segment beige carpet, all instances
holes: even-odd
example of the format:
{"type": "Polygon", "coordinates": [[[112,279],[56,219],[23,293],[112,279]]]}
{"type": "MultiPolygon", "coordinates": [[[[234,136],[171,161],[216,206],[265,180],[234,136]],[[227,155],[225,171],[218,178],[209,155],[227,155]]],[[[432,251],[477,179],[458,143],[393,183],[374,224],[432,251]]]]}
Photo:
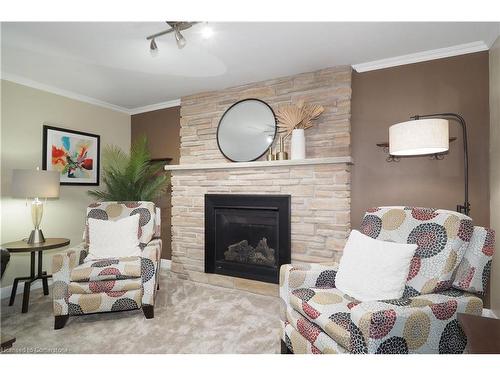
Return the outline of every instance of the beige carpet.
{"type": "Polygon", "coordinates": [[[166,273],[161,276],[160,290],[156,302],[154,319],[146,320],[141,310],[71,317],[63,330],[53,330],[53,321],[51,296],[44,296],[41,289],[35,290],[31,293],[29,312],[25,314],[21,313],[22,294],[17,296],[14,306],[8,307],[8,299],[1,300],[1,330],[15,336],[17,340],[12,350],[16,352],[85,353],[279,353],[279,301],[277,297],[262,296],[246,292],[180,280],[166,273]]]}

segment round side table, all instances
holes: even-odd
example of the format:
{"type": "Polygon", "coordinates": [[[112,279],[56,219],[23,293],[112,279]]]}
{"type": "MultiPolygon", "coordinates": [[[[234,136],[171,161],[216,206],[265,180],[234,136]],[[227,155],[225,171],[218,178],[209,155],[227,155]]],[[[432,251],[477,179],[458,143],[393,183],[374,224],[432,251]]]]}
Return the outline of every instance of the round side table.
{"type": "Polygon", "coordinates": [[[0,245],[12,254],[19,253],[25,253],[29,252],[31,256],[30,272],[30,276],[15,278],[13,284],[9,303],[9,307],[14,304],[17,288],[19,281],[24,281],[24,288],[22,309],[22,313],[28,312],[29,297],[31,284],[40,278],[42,281],[44,296],[49,294],[47,279],[51,277],[47,272],[42,270],[42,255],[44,250],[60,248],[70,244],[70,240],[66,238],[47,238],[43,243],[29,244],[25,240],[11,242],[0,245]],[[35,276],[35,253],[38,252],[37,274],[35,276]]]}

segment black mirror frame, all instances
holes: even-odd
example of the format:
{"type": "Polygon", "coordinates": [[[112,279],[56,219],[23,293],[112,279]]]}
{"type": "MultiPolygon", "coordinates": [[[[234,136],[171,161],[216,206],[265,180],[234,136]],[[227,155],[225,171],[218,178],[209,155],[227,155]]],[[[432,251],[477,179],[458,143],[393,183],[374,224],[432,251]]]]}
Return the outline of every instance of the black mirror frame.
{"type": "Polygon", "coordinates": [[[278,132],[277,125],[277,121],[275,113],[271,106],[266,102],[260,99],[256,98],[247,98],[238,101],[231,105],[224,113],[220,119],[218,123],[216,136],[217,144],[219,150],[224,157],[228,160],[232,162],[249,162],[257,160],[266,154],[269,149],[273,144],[276,138],[278,132]],[[251,160],[243,161],[237,161],[232,159],[225,154],[222,149],[220,145],[219,138],[219,132],[221,123],[225,116],[232,108],[241,103],[247,101],[257,101],[262,103],[266,105],[270,110],[273,115],[274,121],[274,130],[273,139],[269,146],[265,149],[263,153],[251,160]]]}

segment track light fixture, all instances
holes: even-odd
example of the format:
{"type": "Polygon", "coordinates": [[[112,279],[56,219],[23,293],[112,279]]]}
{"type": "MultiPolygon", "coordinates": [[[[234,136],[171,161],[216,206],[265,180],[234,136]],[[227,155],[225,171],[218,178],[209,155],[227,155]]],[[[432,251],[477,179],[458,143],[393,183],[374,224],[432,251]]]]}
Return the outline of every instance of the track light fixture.
{"type": "Polygon", "coordinates": [[[152,56],[156,56],[158,53],[158,49],[157,45],[155,41],[155,39],[151,39],[150,48],[150,52],[152,56]]]}
{"type": "Polygon", "coordinates": [[[176,26],[174,29],[174,31],[175,37],[178,48],[180,49],[184,48],[187,42],[183,35],[180,32],[176,26]]]}
{"type": "Polygon", "coordinates": [[[155,54],[159,51],[154,38],[173,32],[175,37],[176,42],[179,49],[184,48],[187,42],[186,38],[182,35],[181,31],[188,29],[199,22],[172,21],[165,21],[170,27],[170,29],[151,35],[146,38],[147,40],[151,40],[150,47],[150,53],[155,54]]]}
{"type": "Polygon", "coordinates": [[[150,45],[150,49],[153,50],[157,50],[158,48],[156,44],[155,39],[152,39],[150,45]]]}

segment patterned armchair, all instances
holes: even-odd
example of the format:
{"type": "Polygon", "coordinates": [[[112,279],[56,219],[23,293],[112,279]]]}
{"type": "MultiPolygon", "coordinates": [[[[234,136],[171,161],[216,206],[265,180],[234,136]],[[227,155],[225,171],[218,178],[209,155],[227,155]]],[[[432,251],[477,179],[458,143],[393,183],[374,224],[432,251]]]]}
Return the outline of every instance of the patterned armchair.
{"type": "Polygon", "coordinates": [[[469,217],[453,211],[405,207],[382,207],[371,209],[365,214],[360,231],[373,238],[388,241],[417,244],[418,248],[411,263],[403,297],[397,300],[359,302],[335,288],[336,264],[282,265],[280,272],[280,283],[282,339],[282,353],[461,353],[465,351],[467,340],[457,320],[457,313],[481,315],[483,305],[481,296],[485,291],[488,283],[495,240],[494,231],[481,227],[474,227],[469,217]]]}
{"type": "Polygon", "coordinates": [[[92,260],[86,260],[88,253],[88,223],[85,229],[83,243],[63,254],[56,254],[53,258],[53,307],[55,319],[55,329],[62,329],[71,315],[79,315],[92,313],[138,309],[142,307],[145,317],[149,319],[154,317],[154,309],[155,295],[158,288],[160,259],[162,244],[160,237],[160,210],[151,202],[109,202],[95,203],[88,206],[87,211],[87,218],[92,218],[106,220],[115,220],[135,214],[140,215],[138,236],[142,252],[141,256],[92,260]]]}

